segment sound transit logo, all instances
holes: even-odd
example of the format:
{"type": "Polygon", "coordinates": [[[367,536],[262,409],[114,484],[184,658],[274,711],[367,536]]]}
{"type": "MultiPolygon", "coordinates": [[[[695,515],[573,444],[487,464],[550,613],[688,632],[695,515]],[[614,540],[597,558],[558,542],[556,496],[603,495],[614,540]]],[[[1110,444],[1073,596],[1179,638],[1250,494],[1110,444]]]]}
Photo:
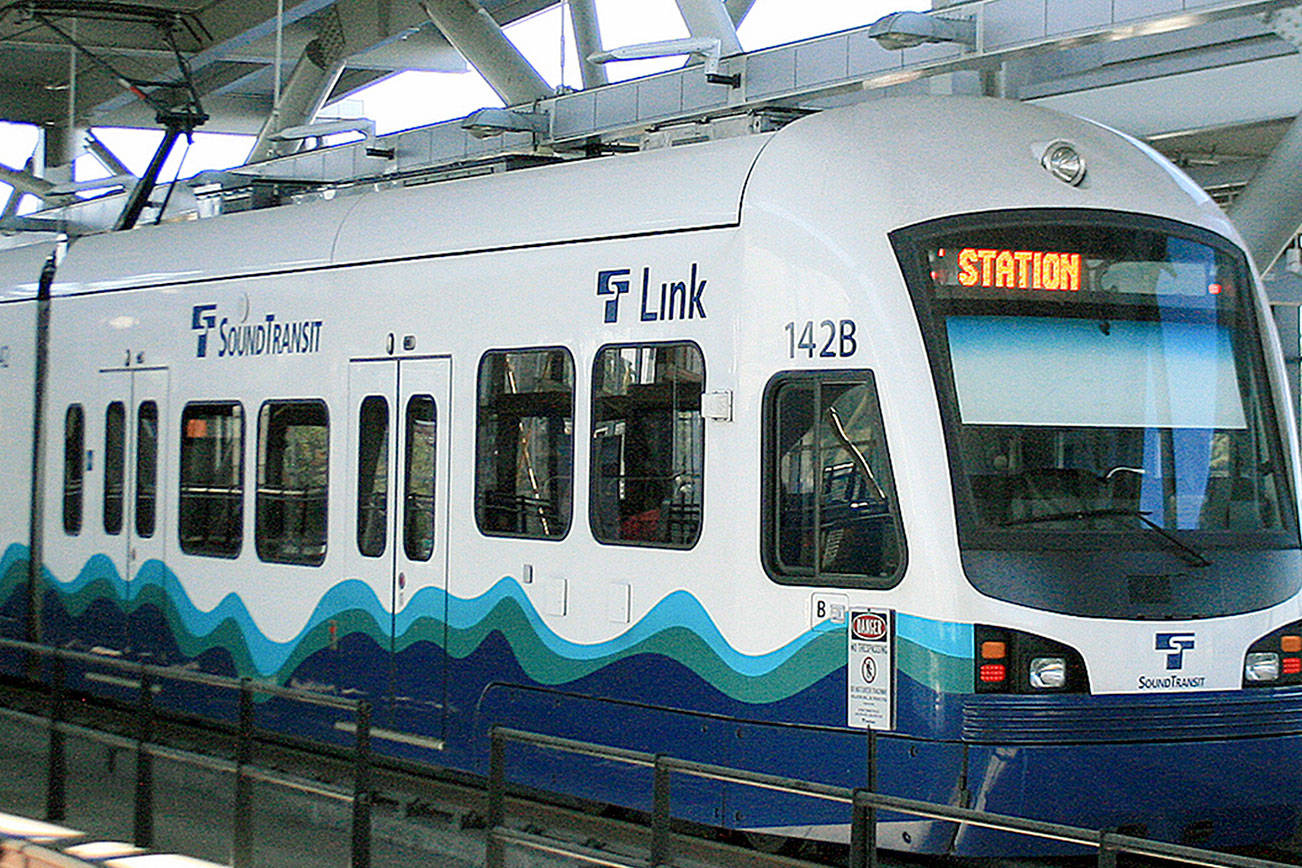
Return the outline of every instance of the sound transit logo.
{"type": "Polygon", "coordinates": [[[1166,670],[1181,670],[1184,665],[1184,653],[1195,648],[1195,634],[1191,632],[1181,633],[1156,633],[1155,650],[1169,652],[1166,656],[1166,670]]]}
{"type": "Polygon", "coordinates": [[[210,339],[215,336],[217,345],[214,356],[218,358],[315,353],[319,350],[323,320],[278,321],[274,313],[267,313],[263,321],[250,323],[231,323],[228,317],[217,318],[217,304],[203,304],[192,307],[191,330],[197,334],[196,358],[210,357],[210,339]]]}

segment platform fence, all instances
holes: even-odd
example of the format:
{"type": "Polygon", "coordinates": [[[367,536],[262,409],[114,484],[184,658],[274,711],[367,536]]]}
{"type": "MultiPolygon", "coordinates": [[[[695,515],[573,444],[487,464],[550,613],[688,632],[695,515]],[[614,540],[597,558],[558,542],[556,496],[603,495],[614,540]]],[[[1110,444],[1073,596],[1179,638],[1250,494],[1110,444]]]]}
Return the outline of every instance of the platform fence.
{"type": "Polygon", "coordinates": [[[259,783],[352,805],[350,868],[371,868],[371,706],[366,702],[246,679],[237,679],[179,668],[126,661],[99,654],[67,650],[0,637],[0,648],[26,656],[29,674],[39,674],[41,661],[48,665],[49,703],[44,716],[0,708],[0,716],[48,728],[48,756],[45,820],[58,823],[66,819],[68,777],[66,739],[70,736],[135,753],[136,765],[132,844],[147,849],[154,844],[154,758],[234,776],[234,816],[231,851],[233,868],[251,868],[254,864],[254,783],[259,783]],[[346,790],[254,766],[255,698],[260,695],[347,712],[352,716],[355,732],[351,748],[352,790],[346,790]],[[159,681],[173,681],[232,691],[239,701],[233,761],[155,743],[154,692],[159,681]],[[66,671],[69,663],[119,674],[100,677],[136,693],[130,709],[134,738],[67,722],[68,693],[66,671]]]}
{"type": "MultiPolygon", "coordinates": [[[[486,868],[503,868],[507,846],[544,852],[611,868],[655,868],[673,863],[671,780],[675,774],[844,804],[850,809],[849,868],[879,868],[876,815],[881,810],[922,818],[947,821],[1075,845],[1096,851],[1098,868],[1116,868],[1119,854],[1207,868],[1290,868],[1283,863],[1145,839],[1107,830],[1096,830],[881,794],[866,788],[848,788],[615,747],[496,726],[492,729],[487,814],[488,834],[486,868]],[[505,826],[507,746],[512,743],[653,770],[649,857],[644,860],[625,858],[505,826]]],[[[868,732],[868,780],[875,780],[876,732],[868,732]]]]}

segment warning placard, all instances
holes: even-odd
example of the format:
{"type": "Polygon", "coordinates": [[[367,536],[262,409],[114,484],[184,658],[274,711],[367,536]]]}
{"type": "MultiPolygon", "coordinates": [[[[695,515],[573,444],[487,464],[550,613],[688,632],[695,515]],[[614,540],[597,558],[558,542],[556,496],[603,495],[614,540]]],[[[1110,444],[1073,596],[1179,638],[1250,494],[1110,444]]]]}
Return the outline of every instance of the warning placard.
{"type": "Polygon", "coordinates": [[[848,688],[847,726],[888,732],[894,728],[894,623],[893,612],[889,610],[860,610],[848,612],[847,620],[848,654],[847,684],[848,688]]]}

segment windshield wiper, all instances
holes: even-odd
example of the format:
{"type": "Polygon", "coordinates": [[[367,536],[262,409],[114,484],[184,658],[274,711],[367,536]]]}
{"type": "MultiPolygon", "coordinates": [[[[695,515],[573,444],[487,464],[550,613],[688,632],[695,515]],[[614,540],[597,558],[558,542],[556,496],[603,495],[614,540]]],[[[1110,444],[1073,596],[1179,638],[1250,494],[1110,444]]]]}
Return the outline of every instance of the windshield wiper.
{"type": "Polygon", "coordinates": [[[1213,562],[1200,552],[1149,518],[1149,511],[1120,508],[1099,508],[1056,513],[1010,520],[1000,523],[1002,527],[1057,521],[1080,520],[1098,517],[1131,517],[1139,519],[1142,523],[1176,548],[1182,555],[1184,560],[1192,566],[1201,567],[1211,566],[1213,562]]]}

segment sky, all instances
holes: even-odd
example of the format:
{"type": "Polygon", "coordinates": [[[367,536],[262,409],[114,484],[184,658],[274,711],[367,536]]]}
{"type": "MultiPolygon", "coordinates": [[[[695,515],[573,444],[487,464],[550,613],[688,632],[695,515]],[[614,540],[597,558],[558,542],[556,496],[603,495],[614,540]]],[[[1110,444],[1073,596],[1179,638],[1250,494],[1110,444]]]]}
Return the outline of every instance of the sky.
{"type": "MultiPolygon", "coordinates": [[[[321,117],[370,117],[380,134],[464,116],[480,108],[501,105],[501,101],[473,68],[464,73],[405,72],[389,77],[324,110],[321,117]]],[[[744,50],[750,51],[870,23],[892,11],[931,9],[931,0],[757,0],[737,31],[744,50]]],[[[507,35],[550,85],[580,87],[581,74],[568,14],[558,4],[503,28],[507,35]]],[[[674,0],[595,0],[604,48],[689,36],[674,0]]],[[[188,150],[182,141],[160,175],[165,180],[242,164],[253,142],[253,137],[197,132],[188,150]]],[[[137,176],[143,172],[161,136],[161,131],[96,127],[95,133],[137,176]]],[[[21,169],[35,147],[37,135],[35,127],[0,122],[0,163],[21,169]]],[[[613,62],[606,67],[610,80],[617,81],[674,68],[682,59],[613,62]]],[[[77,179],[106,178],[109,173],[89,154],[76,161],[77,179]]],[[[35,210],[37,199],[27,196],[19,213],[35,210]]],[[[0,202],[9,186],[0,183],[0,202]]]]}

